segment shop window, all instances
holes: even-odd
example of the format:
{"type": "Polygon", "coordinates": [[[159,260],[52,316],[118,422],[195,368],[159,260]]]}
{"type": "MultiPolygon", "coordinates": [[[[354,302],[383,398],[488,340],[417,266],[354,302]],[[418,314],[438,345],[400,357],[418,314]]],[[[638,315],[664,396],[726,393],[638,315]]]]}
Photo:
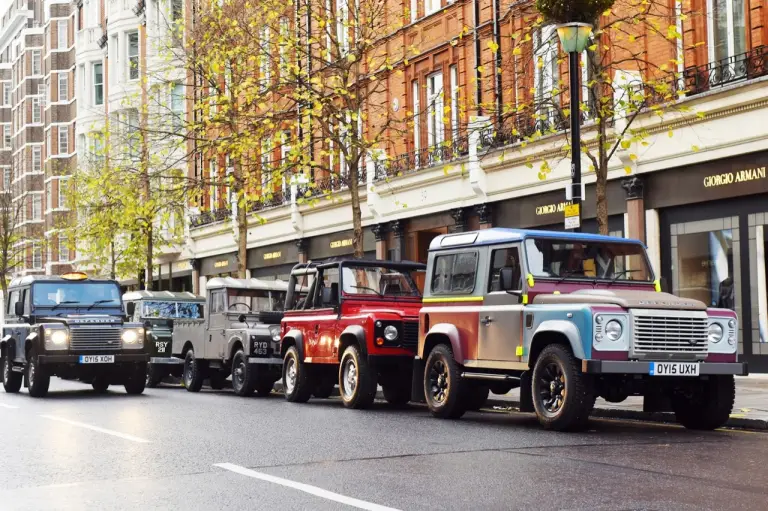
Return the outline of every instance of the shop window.
{"type": "Polygon", "coordinates": [[[711,307],[727,308],[736,311],[741,321],[740,291],[741,287],[740,271],[740,254],[738,217],[730,217],[675,224],[670,225],[671,242],[673,293],[682,297],[700,300],[711,307]]]}
{"type": "Polygon", "coordinates": [[[431,284],[431,289],[433,294],[468,294],[473,292],[474,288],[477,263],[477,252],[462,252],[462,253],[442,255],[435,258],[434,267],[431,284]]]}
{"type": "Polygon", "coordinates": [[[749,230],[750,260],[752,319],[752,354],[768,355],[768,266],[766,262],[766,254],[768,254],[768,212],[753,214],[748,215],[749,230]]]}

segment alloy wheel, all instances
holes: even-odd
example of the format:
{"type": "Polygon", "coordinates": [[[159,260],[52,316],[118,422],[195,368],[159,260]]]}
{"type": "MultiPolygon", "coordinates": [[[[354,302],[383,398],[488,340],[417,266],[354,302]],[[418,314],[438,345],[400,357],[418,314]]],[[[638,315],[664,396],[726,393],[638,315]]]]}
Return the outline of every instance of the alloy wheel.
{"type": "Polygon", "coordinates": [[[541,405],[546,412],[551,415],[555,415],[559,413],[563,406],[566,396],[566,386],[565,375],[562,366],[553,361],[547,364],[540,375],[538,385],[538,392],[541,405]]]}
{"type": "Polygon", "coordinates": [[[449,380],[448,368],[443,360],[436,360],[429,369],[429,378],[431,398],[436,404],[443,404],[448,396],[449,380]]]}
{"type": "Polygon", "coordinates": [[[285,392],[289,394],[293,393],[296,383],[297,374],[296,361],[292,356],[286,361],[285,378],[285,392]]]}
{"type": "Polygon", "coordinates": [[[358,373],[357,366],[353,357],[348,357],[344,362],[341,381],[342,387],[345,397],[350,398],[353,396],[357,387],[358,379],[358,373]]]}

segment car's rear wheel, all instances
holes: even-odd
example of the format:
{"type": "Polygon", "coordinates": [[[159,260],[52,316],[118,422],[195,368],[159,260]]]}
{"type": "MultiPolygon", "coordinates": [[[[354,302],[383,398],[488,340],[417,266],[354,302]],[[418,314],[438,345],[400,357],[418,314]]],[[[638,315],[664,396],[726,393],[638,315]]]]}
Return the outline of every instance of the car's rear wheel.
{"type": "Polygon", "coordinates": [[[23,378],[22,373],[13,371],[13,364],[12,355],[9,350],[5,350],[4,354],[2,355],[3,385],[6,393],[18,393],[21,387],[23,378]]]}
{"type": "Polygon", "coordinates": [[[255,383],[253,375],[249,368],[247,358],[242,350],[238,350],[233,357],[232,368],[232,384],[235,394],[242,397],[246,397],[252,395],[255,387],[255,383]]]}
{"type": "Polygon", "coordinates": [[[222,390],[224,387],[226,382],[226,378],[223,373],[216,370],[211,370],[213,371],[209,371],[209,384],[212,390],[222,390]]]}
{"type": "Polygon", "coordinates": [[[361,355],[357,346],[351,345],[346,348],[343,354],[339,368],[339,384],[340,394],[344,405],[349,408],[362,409],[370,407],[374,402],[377,386],[377,375],[374,369],[370,367],[366,358],[361,355]]]}
{"type": "Polygon", "coordinates": [[[290,402],[303,403],[309,400],[312,390],[311,380],[307,365],[300,359],[298,351],[295,346],[291,346],[287,351],[284,357],[283,370],[282,376],[284,393],[286,400],[290,402]]]}
{"type": "Polygon", "coordinates": [[[546,347],[535,361],[532,378],[532,395],[535,412],[540,423],[545,428],[559,431],[583,429],[587,424],[595,402],[594,384],[590,376],[582,373],[580,365],[569,349],[561,345],[554,344],[546,347]]]}
{"type": "Polygon", "coordinates": [[[402,406],[408,403],[411,397],[411,379],[405,378],[407,379],[391,381],[386,385],[382,385],[383,393],[385,400],[390,404],[396,406],[402,406]]]}
{"type": "Polygon", "coordinates": [[[466,409],[469,411],[476,411],[481,409],[486,403],[489,397],[490,389],[484,385],[476,385],[471,386],[467,389],[466,402],[466,409]]]}
{"type": "Polygon", "coordinates": [[[194,350],[190,349],[185,356],[183,374],[183,383],[188,392],[199,392],[203,384],[204,376],[200,362],[196,359],[194,350]]]}
{"type": "Polygon", "coordinates": [[[155,388],[161,383],[163,379],[166,375],[167,371],[161,368],[155,364],[150,363],[147,367],[146,382],[146,388],[155,388]]]}
{"type": "Polygon", "coordinates": [[[110,383],[106,376],[102,375],[99,375],[94,377],[91,383],[93,390],[97,393],[104,393],[108,390],[110,383]]]}
{"type": "Polygon", "coordinates": [[[257,372],[256,385],[255,385],[257,396],[262,397],[268,396],[272,392],[274,385],[274,380],[272,375],[269,371],[264,370],[257,372]]]}
{"type": "Polygon", "coordinates": [[[321,399],[326,399],[330,397],[335,387],[336,383],[335,379],[331,376],[327,375],[319,379],[315,386],[312,393],[314,397],[321,399]]]}
{"type": "Polygon", "coordinates": [[[427,404],[433,416],[448,419],[458,419],[466,412],[466,404],[464,384],[461,380],[461,374],[459,366],[455,360],[451,349],[446,345],[440,344],[430,352],[425,365],[424,378],[424,390],[427,404]]]}
{"type": "Polygon", "coordinates": [[[48,393],[50,382],[50,375],[45,367],[40,364],[36,348],[32,348],[28,357],[26,369],[29,395],[36,398],[45,397],[48,393]]]}

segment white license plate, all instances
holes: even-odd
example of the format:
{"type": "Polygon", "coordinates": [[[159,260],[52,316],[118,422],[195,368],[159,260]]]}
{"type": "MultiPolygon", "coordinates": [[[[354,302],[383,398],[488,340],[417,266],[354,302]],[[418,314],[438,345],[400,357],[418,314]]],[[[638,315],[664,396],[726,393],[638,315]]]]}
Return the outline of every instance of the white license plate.
{"type": "Polygon", "coordinates": [[[114,363],[114,355],[81,355],[79,358],[79,363],[84,364],[95,364],[114,363]]]}
{"type": "Polygon", "coordinates": [[[666,362],[652,362],[650,365],[650,369],[649,374],[653,376],[699,376],[699,371],[700,365],[696,363],[666,362]]]}

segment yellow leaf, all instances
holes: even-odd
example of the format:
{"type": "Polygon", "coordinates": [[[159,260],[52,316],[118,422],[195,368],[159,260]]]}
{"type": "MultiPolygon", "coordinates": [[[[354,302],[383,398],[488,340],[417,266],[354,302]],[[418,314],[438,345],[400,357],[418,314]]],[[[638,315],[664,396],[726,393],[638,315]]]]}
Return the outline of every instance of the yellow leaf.
{"type": "Polygon", "coordinates": [[[521,55],[521,48],[519,47],[514,47],[512,54],[516,56],[521,55]]]}
{"type": "Polygon", "coordinates": [[[630,166],[625,166],[624,169],[626,174],[631,174],[632,170],[630,166]]]}
{"type": "Polygon", "coordinates": [[[693,145],[691,149],[695,152],[696,152],[700,151],[700,147],[696,145],[693,145]]]}
{"type": "Polygon", "coordinates": [[[480,65],[482,66],[477,66],[477,68],[476,68],[478,72],[482,74],[483,72],[484,74],[484,66],[480,65]]]}
{"type": "Polygon", "coordinates": [[[631,143],[629,140],[623,140],[622,139],[621,144],[622,149],[627,149],[630,147],[631,143]]]}
{"type": "Polygon", "coordinates": [[[670,138],[674,137],[672,136],[674,135],[673,130],[670,129],[668,132],[669,139],[670,138]]]}
{"type": "Polygon", "coordinates": [[[636,161],[638,157],[637,156],[637,155],[633,153],[629,155],[630,160],[632,161],[636,161]]]}
{"type": "Polygon", "coordinates": [[[589,50],[591,51],[595,51],[597,49],[598,45],[595,43],[588,47],[589,50]]]}
{"type": "Polygon", "coordinates": [[[495,41],[491,40],[487,43],[488,48],[492,51],[491,52],[495,54],[498,51],[499,47],[499,46],[495,41]]]}

